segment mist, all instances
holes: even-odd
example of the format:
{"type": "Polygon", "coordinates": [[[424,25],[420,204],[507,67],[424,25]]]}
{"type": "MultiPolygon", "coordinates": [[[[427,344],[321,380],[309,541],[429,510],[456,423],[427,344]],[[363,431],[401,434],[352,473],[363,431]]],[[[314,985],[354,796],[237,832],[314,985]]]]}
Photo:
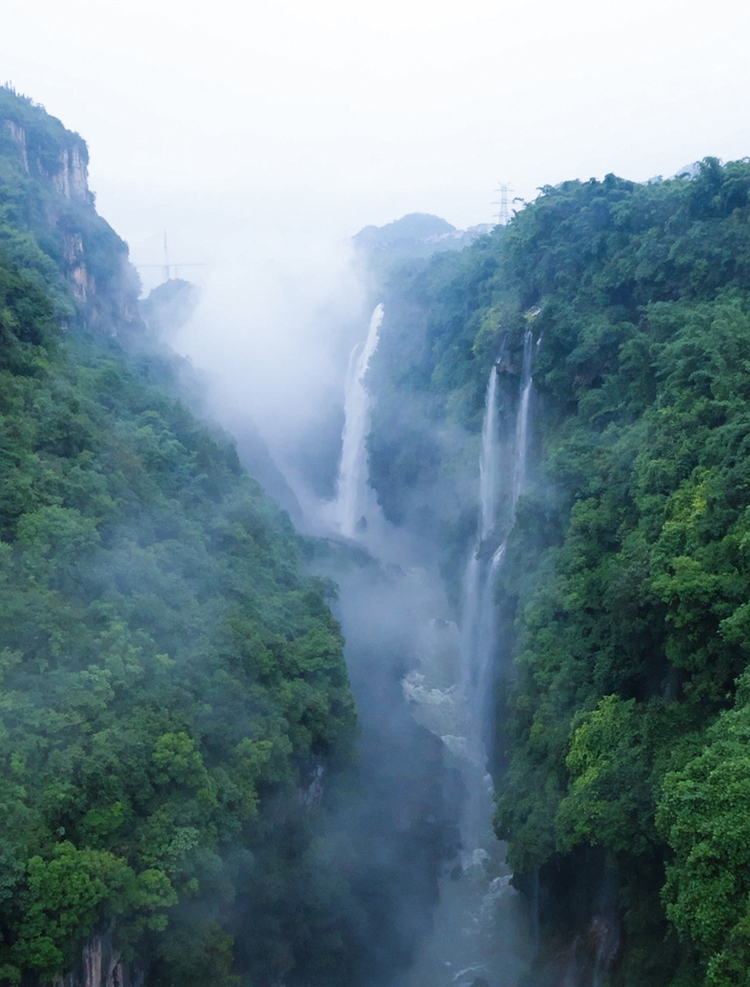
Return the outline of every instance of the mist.
{"type": "Polygon", "coordinates": [[[530,200],[539,186],[613,172],[638,180],[669,173],[710,153],[731,160],[747,153],[745,130],[735,108],[748,86],[750,69],[745,56],[749,11],[724,0],[708,16],[700,3],[640,2],[608,10],[584,0],[563,7],[548,0],[500,5],[392,3],[355,7],[331,0],[312,6],[289,0],[251,11],[221,2],[209,10],[199,3],[81,2],[74,8],[44,0],[10,0],[5,6],[2,51],[6,78],[86,137],[92,149],[91,180],[101,212],[127,241],[136,264],[160,264],[163,229],[183,261],[215,261],[212,244],[237,233],[257,242],[276,229],[289,240],[316,230],[332,240],[348,238],[370,222],[380,226],[414,209],[441,215],[461,228],[493,219],[498,182],[510,182],[514,195],[530,200]]]}
{"type": "Polygon", "coordinates": [[[167,337],[173,348],[207,374],[209,411],[236,436],[241,447],[244,433],[254,424],[299,500],[332,495],[343,417],[343,379],[349,351],[361,329],[366,295],[348,242],[301,240],[289,245],[252,242],[239,237],[206,276],[200,288],[200,300],[189,322],[167,337]]]}
{"type": "MultiPolygon", "coordinates": [[[[712,154],[728,160],[748,153],[746,129],[737,109],[750,81],[746,48],[750,11],[724,0],[707,15],[703,4],[641,1],[611,10],[584,0],[563,7],[548,0],[500,5],[393,3],[354,7],[333,0],[311,7],[289,0],[262,8],[227,5],[80,2],[75,9],[45,0],[9,0],[4,29],[6,77],[91,142],[90,176],[100,212],[127,241],[146,295],[162,281],[165,235],[169,244],[169,274],[196,284],[197,302],[187,321],[160,327],[164,340],[204,376],[203,410],[233,436],[241,462],[301,530],[308,569],[338,586],[331,605],[346,640],[345,656],[360,723],[359,760],[351,775],[323,780],[329,814],[314,867],[345,875],[352,893],[335,905],[355,930],[365,987],[512,987],[528,962],[532,932],[492,829],[486,755],[472,747],[472,713],[461,694],[461,602],[477,534],[480,444],[483,392],[461,394],[462,412],[435,424],[428,397],[403,392],[391,405],[393,431],[377,402],[378,352],[364,382],[372,393],[379,438],[362,437],[372,474],[403,467],[408,483],[369,487],[369,507],[344,533],[336,513],[347,367],[381,298],[350,241],[359,229],[417,211],[439,215],[460,228],[496,221],[498,184],[509,184],[518,210],[545,186],[614,172],[641,182],[712,154]],[[484,816],[476,845],[468,844],[461,824],[478,791],[484,816]],[[494,966],[501,945],[508,967],[494,966]],[[482,944],[463,933],[478,928],[482,944]]],[[[506,418],[515,415],[516,381],[503,397],[506,418]]],[[[498,546],[487,544],[480,562],[490,563],[498,546]]],[[[386,300],[383,333],[393,330],[386,300]]]]}

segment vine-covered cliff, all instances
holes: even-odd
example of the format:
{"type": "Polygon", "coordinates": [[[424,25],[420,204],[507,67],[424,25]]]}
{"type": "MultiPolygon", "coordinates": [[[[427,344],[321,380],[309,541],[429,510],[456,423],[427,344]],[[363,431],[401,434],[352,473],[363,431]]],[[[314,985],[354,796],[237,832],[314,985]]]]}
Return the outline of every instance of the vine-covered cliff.
{"type": "Polygon", "coordinates": [[[557,983],[567,970],[578,983],[720,985],[744,984],[750,964],[750,762],[747,757],[748,717],[750,450],[750,164],[706,159],[696,174],[642,185],[612,177],[548,188],[508,224],[463,250],[404,266],[384,285],[385,316],[369,382],[378,399],[369,443],[372,481],[389,520],[408,526],[438,548],[455,597],[476,519],[478,443],[490,367],[497,365],[505,444],[511,446],[524,336],[531,329],[534,342],[530,483],[518,502],[497,589],[498,633],[495,767],[498,835],[507,840],[516,881],[540,920],[541,939],[533,983],[557,983]]]}

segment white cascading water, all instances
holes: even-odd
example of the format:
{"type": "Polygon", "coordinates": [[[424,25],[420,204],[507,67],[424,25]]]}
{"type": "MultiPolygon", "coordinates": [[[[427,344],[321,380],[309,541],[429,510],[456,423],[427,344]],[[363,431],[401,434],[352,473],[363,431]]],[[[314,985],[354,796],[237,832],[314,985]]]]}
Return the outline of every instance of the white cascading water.
{"type": "Polygon", "coordinates": [[[517,419],[512,498],[511,508],[512,522],[515,518],[515,508],[519,497],[525,487],[526,475],[526,460],[528,441],[528,426],[529,406],[532,384],[532,359],[533,351],[531,330],[525,334],[521,389],[517,419]]]}
{"type": "Polygon", "coordinates": [[[490,550],[493,540],[497,541],[496,523],[497,501],[502,481],[500,451],[498,433],[497,368],[493,366],[488,384],[483,425],[480,458],[480,505],[477,538],[464,575],[461,624],[462,634],[462,684],[465,698],[473,716],[475,729],[481,738],[488,711],[484,706],[491,690],[491,671],[494,655],[494,592],[497,575],[506,551],[508,538],[514,526],[517,502],[525,487],[529,416],[532,385],[532,365],[533,347],[531,330],[525,334],[522,370],[510,477],[510,499],[503,525],[505,530],[491,555],[490,550]]]}
{"type": "Polygon", "coordinates": [[[345,421],[342,439],[342,453],[337,482],[337,497],[335,503],[335,514],[337,526],[344,536],[353,537],[366,523],[374,499],[368,484],[367,451],[365,441],[369,432],[372,399],[363,382],[372,356],[377,348],[380,327],[384,312],[382,304],[378,304],[372,314],[365,342],[356,344],[350,356],[346,382],[344,407],[345,421]]]}
{"type": "Polygon", "coordinates": [[[492,779],[488,773],[486,742],[491,734],[492,702],[497,654],[495,588],[515,519],[517,502],[525,487],[532,386],[532,333],[526,333],[515,430],[502,443],[500,434],[498,370],[493,366],[487,386],[480,457],[479,507],[476,540],[464,573],[456,684],[448,688],[436,688],[442,669],[427,650],[420,671],[409,674],[403,688],[422,723],[440,734],[460,771],[467,794],[460,825],[462,848],[460,869],[441,881],[441,900],[434,914],[435,928],[416,962],[408,987],[478,987],[483,980],[488,987],[516,987],[527,957],[533,948],[532,932],[521,920],[502,845],[497,841],[492,826],[494,805],[492,779]]]}
{"type": "Polygon", "coordinates": [[[497,368],[493,366],[487,386],[480,458],[480,513],[479,536],[482,540],[488,536],[495,527],[496,515],[499,454],[497,405],[498,395],[498,377],[497,368]]]}
{"type": "MultiPolygon", "coordinates": [[[[511,454],[502,456],[499,422],[499,375],[494,365],[487,385],[480,457],[480,504],[476,542],[464,574],[460,631],[449,621],[438,619],[425,624],[421,666],[403,679],[403,690],[417,720],[440,737],[463,778],[467,796],[461,824],[462,853],[460,867],[441,879],[441,900],[434,913],[434,930],[421,947],[404,987],[478,987],[482,980],[490,987],[515,987],[525,964],[521,942],[527,933],[521,928],[503,848],[492,831],[493,801],[492,782],[487,770],[486,741],[495,654],[495,585],[515,518],[516,503],[525,486],[531,391],[532,337],[528,332],[525,341],[518,409],[511,454]],[[498,510],[505,490],[505,508],[498,510]]],[[[378,506],[368,482],[366,440],[370,427],[372,398],[362,382],[376,347],[384,310],[379,304],[373,313],[365,342],[357,345],[350,356],[345,393],[345,420],[336,500],[333,505],[335,525],[344,536],[366,539],[372,522],[380,518],[378,506]]]]}

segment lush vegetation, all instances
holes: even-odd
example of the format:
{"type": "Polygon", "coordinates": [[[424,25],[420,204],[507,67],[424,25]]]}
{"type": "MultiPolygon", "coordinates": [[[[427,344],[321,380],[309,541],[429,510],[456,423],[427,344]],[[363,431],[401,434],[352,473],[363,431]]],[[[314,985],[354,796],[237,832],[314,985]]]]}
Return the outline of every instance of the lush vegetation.
{"type": "MultiPolygon", "coordinates": [[[[415,940],[428,926],[437,870],[454,850],[439,743],[398,713],[385,731],[377,721],[398,690],[398,665],[408,650],[394,630],[385,649],[362,630],[360,689],[379,689],[361,747],[371,791],[353,782],[354,711],[328,579],[305,576],[304,557],[330,573],[350,564],[373,591],[350,604],[364,614],[398,583],[371,562],[321,558],[347,549],[304,543],[241,466],[231,440],[198,419],[179,398],[175,360],[143,331],[125,245],[96,214],[87,189],[65,185],[63,170],[86,167],[86,145],[30,101],[0,89],[0,797],[5,823],[0,839],[0,980],[32,987],[65,974],[76,984],[83,949],[105,948],[151,986],[382,983],[408,964],[415,940]]],[[[554,982],[573,956],[579,976],[619,987],[725,987],[750,982],[750,206],[750,163],[707,160],[695,175],[641,185],[616,178],[551,187],[511,221],[466,249],[412,262],[386,274],[384,325],[370,380],[379,397],[370,440],[371,473],[384,511],[437,549],[454,596],[476,520],[476,463],[486,381],[493,362],[499,367],[504,447],[512,445],[524,333],[536,338],[532,482],[520,500],[498,585],[499,658],[514,657],[497,695],[497,832],[509,842],[516,883],[538,899],[543,937],[533,983],[554,982]]]]}
{"type": "Polygon", "coordinates": [[[541,341],[535,359],[534,482],[521,500],[498,590],[498,615],[515,629],[501,638],[516,660],[498,698],[497,832],[508,841],[517,884],[529,889],[539,880],[544,946],[535,982],[551,976],[575,939],[579,968],[591,970],[607,954],[610,984],[730,987],[747,981],[750,966],[748,693],[750,557],[750,163],[705,160],[697,175],[641,185],[614,177],[547,188],[509,224],[460,253],[441,255],[393,274],[386,289],[386,315],[372,379],[380,400],[370,444],[374,483],[390,519],[416,526],[426,538],[438,532],[446,572],[456,585],[475,517],[474,475],[484,392],[491,363],[499,360],[506,418],[514,416],[523,334],[529,326],[541,341]]]}
{"type": "Polygon", "coordinates": [[[287,519],[243,470],[228,437],[198,420],[177,397],[176,360],[145,338],[135,319],[134,276],[123,270],[124,245],[94,211],[91,197],[66,198],[54,182],[63,150],[84,144],[32,103],[3,90],[0,94],[0,700],[0,800],[4,823],[0,843],[0,979],[11,984],[47,983],[80,967],[82,947],[106,941],[109,952],[150,984],[198,984],[350,982],[361,962],[363,913],[346,876],[330,864],[353,854],[349,841],[329,825],[327,807],[353,754],[355,719],[338,626],[326,603],[332,583],[303,574],[303,547],[287,519]],[[93,279],[80,294],[65,253],[72,241],[93,279]],[[321,800],[321,772],[330,794],[321,800]]]}
{"type": "Polygon", "coordinates": [[[377,610],[404,574],[383,570],[363,550],[297,536],[288,519],[241,468],[239,459],[284,494],[285,484],[251,424],[235,442],[194,415],[201,385],[162,343],[194,302],[189,284],[170,280],[136,308],[137,281],[123,242],[96,213],[85,182],[86,145],[32,102],[3,88],[0,93],[0,794],[5,823],[0,839],[0,981],[12,985],[195,987],[383,985],[403,973],[429,926],[440,867],[455,854],[455,821],[440,741],[412,721],[399,685],[412,647],[398,619],[385,628],[377,610]],[[329,603],[348,621],[347,655],[363,712],[358,726],[342,653],[342,637],[329,603]],[[332,577],[342,580],[338,601],[332,577]]]}

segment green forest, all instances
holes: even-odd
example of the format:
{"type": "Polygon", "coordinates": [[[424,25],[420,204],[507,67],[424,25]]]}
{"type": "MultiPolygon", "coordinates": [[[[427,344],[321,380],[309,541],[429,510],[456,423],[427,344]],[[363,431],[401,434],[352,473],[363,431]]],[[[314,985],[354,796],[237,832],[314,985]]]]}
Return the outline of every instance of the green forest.
{"type": "Polygon", "coordinates": [[[126,246],[96,214],[90,196],[67,197],[58,180],[72,146],[85,162],[85,144],[31,102],[0,89],[0,666],[2,670],[0,893],[0,978],[10,984],[49,983],[77,967],[83,946],[109,969],[110,981],[220,985],[337,971],[331,979],[350,976],[357,915],[343,878],[330,874],[330,855],[345,852],[306,793],[321,765],[340,775],[352,761],[356,720],[343,659],[341,633],[326,603],[333,586],[304,573],[305,546],[283,514],[241,468],[230,437],[197,419],[177,394],[178,361],[147,335],[136,314],[137,280],[125,264],[126,246]],[[342,913],[354,909],[344,933],[342,913]],[[70,276],[85,263],[84,278],[70,276]]]}
{"type": "Polygon", "coordinates": [[[542,942],[529,984],[555,983],[556,958],[573,949],[589,979],[604,953],[610,969],[602,983],[635,987],[727,987],[750,982],[750,437],[750,163],[705,159],[695,174],[638,184],[615,177],[544,188],[536,200],[467,249],[394,269],[384,289],[385,319],[369,385],[379,397],[369,441],[373,485],[390,520],[412,526],[438,542],[445,576],[456,595],[476,513],[476,487],[464,479],[477,461],[485,389],[493,362],[499,367],[506,422],[516,410],[524,335],[530,328],[535,339],[532,485],[520,499],[497,589],[497,615],[501,627],[493,766],[497,796],[496,831],[508,843],[515,884],[530,896],[537,887],[542,942]]]}
{"type": "MultiPolygon", "coordinates": [[[[407,632],[377,612],[378,600],[408,592],[408,575],[334,540],[304,537],[241,465],[234,439],[201,415],[198,377],[143,323],[127,246],[97,213],[86,182],[87,145],[36,103],[0,88],[0,706],[0,982],[11,987],[381,987],[399,984],[430,924],[441,868],[456,857],[455,804],[462,798],[437,737],[411,720],[399,686],[410,660],[407,632]],[[335,612],[341,573],[358,589],[364,630],[345,643],[335,612]]],[[[479,446],[488,376],[497,367],[504,447],[511,447],[526,334],[534,341],[530,483],[507,518],[508,542],[493,601],[497,630],[491,762],[496,798],[494,825],[539,938],[524,987],[556,987],[571,956],[582,987],[734,987],[750,983],[750,162],[705,159],[693,173],[641,184],[614,177],[544,187],[536,200],[466,248],[411,258],[379,256],[369,275],[386,315],[365,383],[376,399],[368,443],[370,480],[386,519],[436,559],[456,613],[463,569],[476,526],[479,446]]]]}
{"type": "MultiPolygon", "coordinates": [[[[31,100],[2,87],[0,94],[0,799],[0,982],[11,987],[240,987],[385,984],[406,968],[429,923],[441,861],[455,853],[440,741],[414,723],[401,699],[398,677],[404,642],[383,626],[377,641],[350,633],[346,653],[354,666],[380,669],[358,688],[379,688],[392,715],[356,711],[338,618],[336,576],[351,570],[381,588],[389,579],[361,549],[303,536],[241,465],[236,441],[203,415],[205,381],[160,340],[160,320],[191,293],[186,282],[171,280],[139,304],[140,285],[125,244],[96,212],[86,179],[87,145],[31,100]]],[[[284,482],[256,430],[242,436],[247,458],[284,492],[284,482]]]]}

